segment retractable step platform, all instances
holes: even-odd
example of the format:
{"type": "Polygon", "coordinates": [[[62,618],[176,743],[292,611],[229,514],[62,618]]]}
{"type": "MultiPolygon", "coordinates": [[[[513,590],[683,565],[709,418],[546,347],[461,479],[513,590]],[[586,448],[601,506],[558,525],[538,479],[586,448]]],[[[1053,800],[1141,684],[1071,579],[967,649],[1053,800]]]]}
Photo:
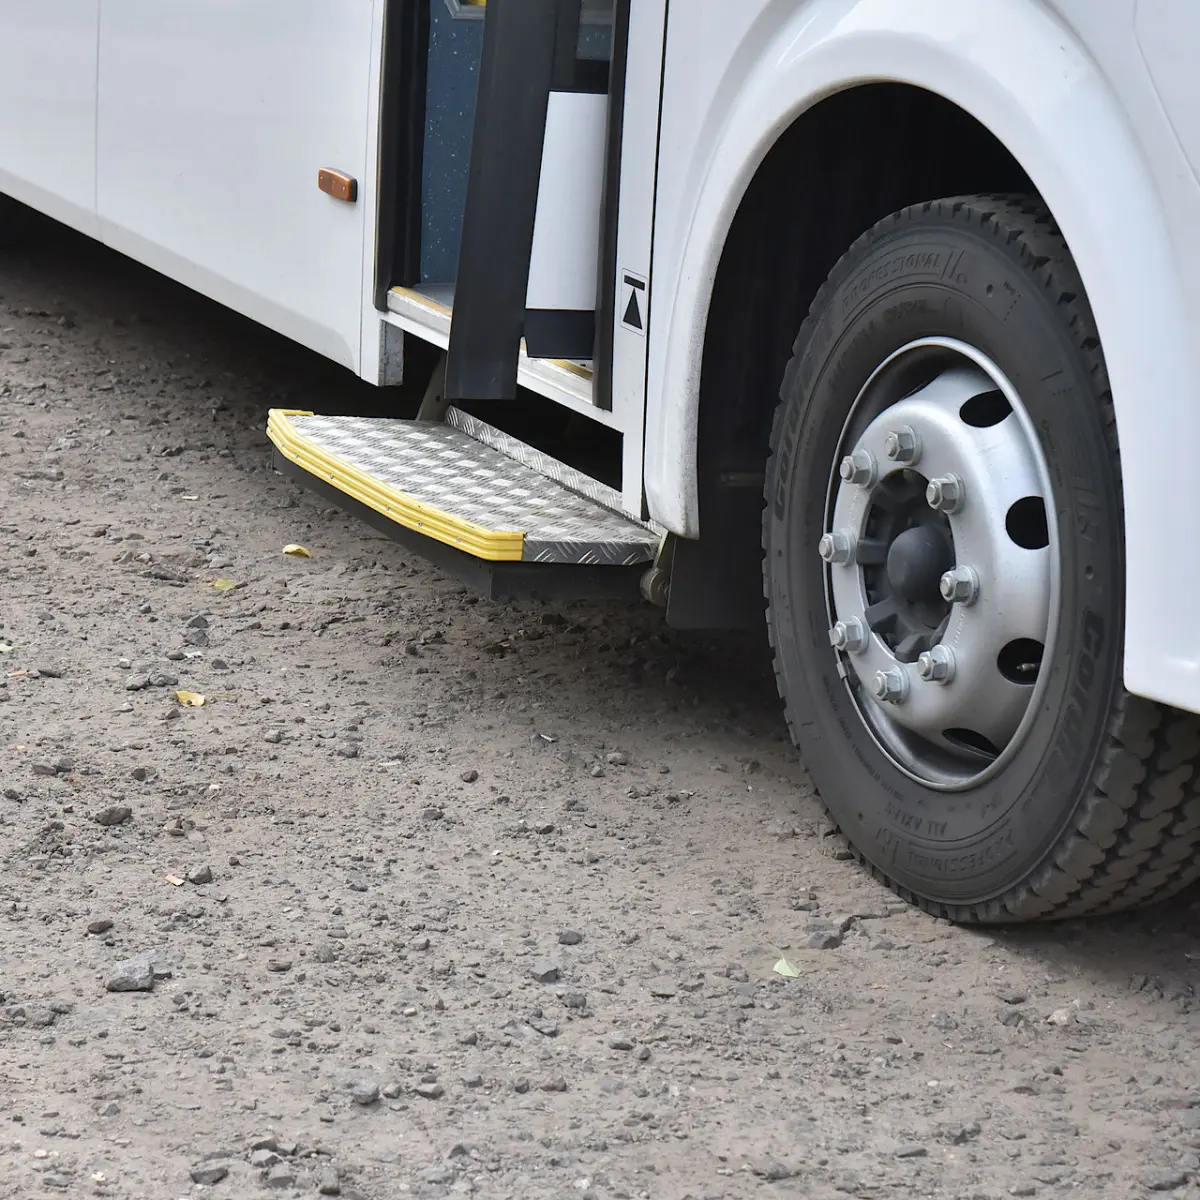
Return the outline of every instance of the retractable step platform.
{"type": "Polygon", "coordinates": [[[444,422],[316,415],[306,412],[271,410],[267,424],[278,469],[337,502],[425,556],[462,573],[490,596],[533,594],[549,596],[636,595],[641,572],[656,559],[661,533],[620,513],[618,492],[455,408],[449,408],[444,422]]]}

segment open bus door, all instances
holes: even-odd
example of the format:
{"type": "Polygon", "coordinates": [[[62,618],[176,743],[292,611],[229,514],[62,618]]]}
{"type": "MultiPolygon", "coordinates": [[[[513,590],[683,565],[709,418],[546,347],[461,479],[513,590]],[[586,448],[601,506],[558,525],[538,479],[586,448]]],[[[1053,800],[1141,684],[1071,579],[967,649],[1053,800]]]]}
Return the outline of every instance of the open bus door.
{"type": "Polygon", "coordinates": [[[381,289],[390,321],[447,351],[440,396],[433,386],[417,421],[273,413],[269,429],[282,467],[403,540],[444,561],[447,546],[454,566],[492,595],[522,593],[595,595],[631,592],[660,551],[663,535],[642,520],[642,462],[650,260],[665,0],[604,0],[490,0],[485,6],[427,0],[428,9],[399,8],[428,26],[407,25],[414,50],[427,41],[423,84],[393,72],[403,86],[424,88],[424,127],[421,132],[419,202],[409,173],[406,247],[398,258],[381,242],[381,289]],[[524,387],[620,436],[620,479],[598,479],[482,421],[477,413],[516,396],[524,387]],[[618,265],[639,289],[627,316],[616,313],[618,265]],[[632,96],[644,118],[633,138],[623,109],[632,96]]]}

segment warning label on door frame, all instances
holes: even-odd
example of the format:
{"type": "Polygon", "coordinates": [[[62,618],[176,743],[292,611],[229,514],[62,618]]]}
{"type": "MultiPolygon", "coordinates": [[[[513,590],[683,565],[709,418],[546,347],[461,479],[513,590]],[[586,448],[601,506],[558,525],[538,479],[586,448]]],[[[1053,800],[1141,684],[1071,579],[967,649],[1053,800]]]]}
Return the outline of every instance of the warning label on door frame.
{"type": "Polygon", "coordinates": [[[621,326],[641,336],[645,336],[648,320],[648,283],[645,278],[632,272],[623,271],[621,275],[621,291],[620,298],[621,326]]]}

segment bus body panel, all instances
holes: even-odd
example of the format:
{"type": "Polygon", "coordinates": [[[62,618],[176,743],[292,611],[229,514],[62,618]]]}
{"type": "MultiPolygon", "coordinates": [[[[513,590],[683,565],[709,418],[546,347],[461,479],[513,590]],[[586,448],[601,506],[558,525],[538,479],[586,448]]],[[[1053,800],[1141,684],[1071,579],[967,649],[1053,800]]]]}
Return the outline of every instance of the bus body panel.
{"type": "Polygon", "coordinates": [[[360,195],[356,203],[341,202],[317,190],[317,170],[329,167],[363,181],[377,146],[368,134],[375,26],[372,0],[269,0],[249,5],[233,0],[164,5],[156,0],[103,0],[100,29],[97,128],[97,202],[102,238],[119,249],[356,371],[361,359],[364,245],[374,197],[360,195]]]}
{"type": "Polygon", "coordinates": [[[821,98],[860,82],[889,81],[913,84],[941,95],[975,117],[1009,149],[1038,187],[1062,228],[1080,267],[1104,342],[1116,407],[1125,483],[1127,562],[1126,685],[1133,693],[1200,711],[1200,624],[1174,621],[1164,637],[1163,600],[1188,601],[1200,583],[1193,514],[1200,510],[1200,475],[1188,468],[1163,472],[1168,447],[1191,447],[1200,441],[1199,377],[1189,335],[1200,325],[1200,188],[1160,107],[1132,36],[1135,0],[1060,0],[1056,14],[1032,0],[972,5],[953,0],[815,0],[799,6],[774,0],[746,0],[733,8],[719,0],[692,0],[672,9],[665,77],[658,210],[653,272],[661,320],[650,343],[645,483],[651,517],[682,536],[699,534],[696,455],[700,372],[710,294],[724,241],[744,190],[780,133],[821,98]]]}
{"type": "Polygon", "coordinates": [[[96,42],[100,0],[0,0],[0,190],[94,237],[97,232],[95,209],[96,42]]]}

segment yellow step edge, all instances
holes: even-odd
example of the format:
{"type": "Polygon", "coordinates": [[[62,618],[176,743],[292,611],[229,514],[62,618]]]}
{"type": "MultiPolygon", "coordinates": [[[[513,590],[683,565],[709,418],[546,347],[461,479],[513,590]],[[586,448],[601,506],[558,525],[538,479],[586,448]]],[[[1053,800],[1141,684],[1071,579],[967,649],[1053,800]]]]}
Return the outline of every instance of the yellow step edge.
{"type": "Polygon", "coordinates": [[[524,551],[524,532],[493,531],[454,516],[374,479],[362,471],[304,438],[292,423],[291,417],[314,415],[306,411],[273,409],[269,413],[267,431],[270,439],[282,455],[298,466],[398,524],[486,561],[522,561],[524,551]]]}

